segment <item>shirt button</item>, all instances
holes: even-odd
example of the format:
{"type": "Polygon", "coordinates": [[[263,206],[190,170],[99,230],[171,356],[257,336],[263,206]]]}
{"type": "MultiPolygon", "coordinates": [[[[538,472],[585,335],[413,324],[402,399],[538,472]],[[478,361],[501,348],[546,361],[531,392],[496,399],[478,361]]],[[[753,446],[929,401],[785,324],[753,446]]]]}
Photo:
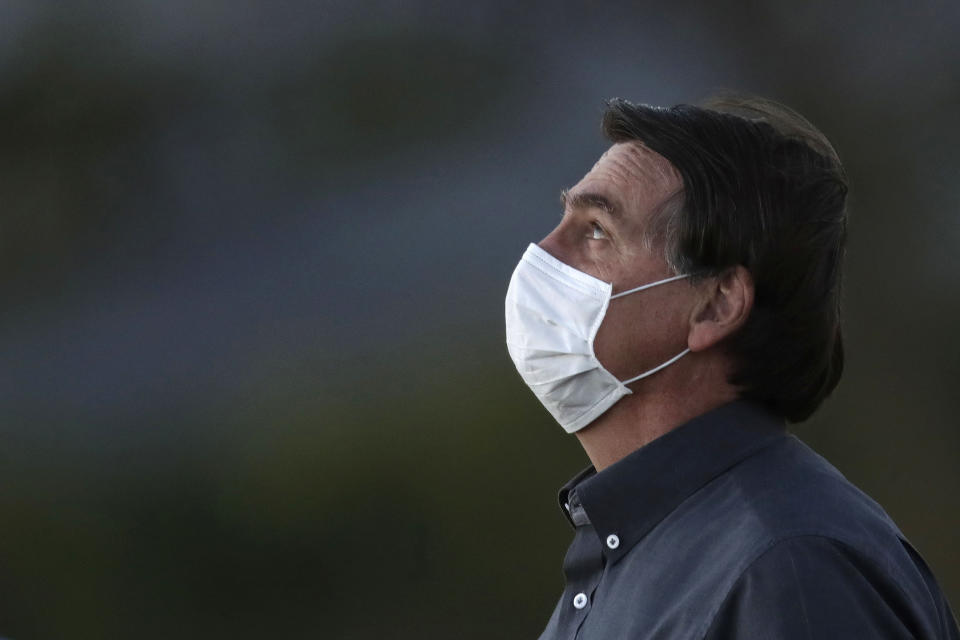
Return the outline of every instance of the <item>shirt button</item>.
{"type": "Polygon", "coordinates": [[[608,547],[612,550],[618,547],[620,542],[618,536],[614,534],[610,534],[606,539],[606,543],[608,547]]]}
{"type": "Polygon", "coordinates": [[[588,599],[585,593],[581,592],[576,595],[573,600],[573,604],[576,609],[583,609],[587,604],[588,599]]]}

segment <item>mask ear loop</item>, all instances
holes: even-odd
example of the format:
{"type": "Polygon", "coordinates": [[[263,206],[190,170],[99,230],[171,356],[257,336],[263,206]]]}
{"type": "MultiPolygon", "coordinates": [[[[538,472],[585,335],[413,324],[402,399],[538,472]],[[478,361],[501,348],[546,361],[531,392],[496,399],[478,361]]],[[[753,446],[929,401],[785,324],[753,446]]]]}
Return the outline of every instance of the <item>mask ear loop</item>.
{"type": "Polygon", "coordinates": [[[687,348],[677,355],[656,367],[631,379],[621,381],[622,384],[627,385],[651,375],[672,364],[690,352],[690,348],[687,348]]]}
{"type": "Polygon", "coordinates": [[[610,296],[611,299],[613,299],[663,284],[689,277],[691,274],[684,274],[682,275],[675,276],[636,287],[610,296]]]}
{"type": "MultiPolygon", "coordinates": [[[[685,350],[665,362],[650,370],[627,380],[621,381],[622,384],[627,385],[651,375],[672,364],[690,352],[690,348],[686,348],[685,350]]],[[[691,274],[682,274],[650,283],[609,296],[612,299],[681,279],[688,278],[691,274]]]]}

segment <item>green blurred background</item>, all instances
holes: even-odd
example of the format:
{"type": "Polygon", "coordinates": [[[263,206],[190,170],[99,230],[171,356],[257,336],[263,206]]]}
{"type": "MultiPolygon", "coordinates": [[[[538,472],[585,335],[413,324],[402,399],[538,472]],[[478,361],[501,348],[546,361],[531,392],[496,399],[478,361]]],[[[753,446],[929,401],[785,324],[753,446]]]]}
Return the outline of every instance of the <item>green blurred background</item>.
{"type": "Polygon", "coordinates": [[[960,604],[958,409],[960,182],[960,7],[954,2],[689,2],[576,5],[559,3],[298,2],[101,0],[100,2],[0,2],[0,289],[0,430],[0,634],[15,638],[530,638],[539,634],[562,587],[560,564],[571,533],[555,504],[555,490],[587,462],[575,439],[564,435],[521,383],[503,347],[502,300],[510,273],[527,243],[542,237],[559,220],[558,190],[577,181],[606,147],[598,128],[604,100],[614,96],[669,106],[727,87],[772,96],[800,109],[835,141],[853,182],[846,288],[847,372],[836,393],[798,434],[883,504],[929,561],[954,605],[960,604]]]}

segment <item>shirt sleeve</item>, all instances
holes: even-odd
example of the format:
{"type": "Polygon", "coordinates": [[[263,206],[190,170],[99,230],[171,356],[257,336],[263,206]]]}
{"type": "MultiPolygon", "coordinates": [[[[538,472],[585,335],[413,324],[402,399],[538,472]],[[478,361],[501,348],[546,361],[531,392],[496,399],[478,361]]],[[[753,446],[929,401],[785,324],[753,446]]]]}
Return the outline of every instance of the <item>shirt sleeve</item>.
{"type": "Polygon", "coordinates": [[[768,639],[873,638],[881,639],[956,638],[955,632],[943,634],[944,626],[937,618],[934,602],[916,602],[866,558],[839,542],[820,536],[802,536],[778,542],[757,559],[738,580],[724,601],[705,637],[710,640],[760,638],[768,639]]]}

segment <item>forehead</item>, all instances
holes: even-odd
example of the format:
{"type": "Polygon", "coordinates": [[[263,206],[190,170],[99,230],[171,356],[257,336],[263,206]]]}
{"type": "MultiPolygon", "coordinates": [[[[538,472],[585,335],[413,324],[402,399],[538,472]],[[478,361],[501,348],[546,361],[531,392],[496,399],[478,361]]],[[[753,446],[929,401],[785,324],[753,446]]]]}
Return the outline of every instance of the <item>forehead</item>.
{"type": "Polygon", "coordinates": [[[638,141],[616,143],[608,149],[585,176],[571,191],[598,192],[622,204],[628,213],[647,213],[682,188],[682,178],[670,162],[638,141]]]}

